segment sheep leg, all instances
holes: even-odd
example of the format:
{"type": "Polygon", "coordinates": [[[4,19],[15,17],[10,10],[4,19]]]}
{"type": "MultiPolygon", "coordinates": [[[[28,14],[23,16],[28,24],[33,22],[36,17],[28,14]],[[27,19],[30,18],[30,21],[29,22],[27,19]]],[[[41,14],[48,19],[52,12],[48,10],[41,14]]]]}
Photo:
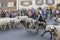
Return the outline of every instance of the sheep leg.
{"type": "Polygon", "coordinates": [[[36,25],[36,30],[37,30],[36,34],[38,34],[39,27],[36,25]]]}
{"type": "Polygon", "coordinates": [[[31,32],[31,26],[29,26],[29,32],[31,32]]]}
{"type": "Polygon", "coordinates": [[[30,31],[28,32],[31,32],[31,28],[30,31]]]}
{"type": "Polygon", "coordinates": [[[39,30],[38,28],[36,34],[38,34],[38,30],[39,30]]]}
{"type": "Polygon", "coordinates": [[[18,26],[17,22],[15,28],[18,26]]]}
{"type": "Polygon", "coordinates": [[[31,32],[31,28],[26,27],[27,32],[31,32]]]}
{"type": "MultiPolygon", "coordinates": [[[[41,37],[44,36],[45,33],[50,32],[51,35],[53,34],[49,31],[45,31],[41,36],[41,37]]],[[[53,36],[51,36],[51,37],[52,37],[53,36]]]]}
{"type": "Polygon", "coordinates": [[[4,31],[6,29],[6,25],[5,24],[4,31]]]}
{"type": "Polygon", "coordinates": [[[46,25],[43,25],[43,29],[45,30],[46,29],[46,25]]]}
{"type": "Polygon", "coordinates": [[[52,32],[50,30],[51,40],[52,40],[52,32]]]}
{"type": "Polygon", "coordinates": [[[42,37],[46,32],[50,32],[51,38],[51,40],[52,40],[52,32],[50,31],[46,31],[40,36],[42,37]]]}
{"type": "Polygon", "coordinates": [[[1,27],[0,27],[2,31],[3,29],[2,25],[1,27]]]}
{"type": "Polygon", "coordinates": [[[56,38],[56,40],[60,40],[58,35],[56,38]]]}
{"type": "Polygon", "coordinates": [[[27,32],[29,32],[28,29],[29,29],[27,25],[26,28],[27,32]]]}
{"type": "Polygon", "coordinates": [[[31,32],[31,29],[27,30],[29,29],[25,29],[28,31],[26,32],[31,32]]]}
{"type": "Polygon", "coordinates": [[[41,36],[41,37],[45,35],[44,34],[48,31],[45,31],[41,36]]]}
{"type": "Polygon", "coordinates": [[[11,25],[9,23],[9,29],[11,29],[11,25]]]}
{"type": "Polygon", "coordinates": [[[32,25],[30,23],[29,27],[30,31],[28,32],[31,32],[32,25]]]}
{"type": "Polygon", "coordinates": [[[15,26],[17,25],[13,24],[13,28],[15,28],[15,26]]]}

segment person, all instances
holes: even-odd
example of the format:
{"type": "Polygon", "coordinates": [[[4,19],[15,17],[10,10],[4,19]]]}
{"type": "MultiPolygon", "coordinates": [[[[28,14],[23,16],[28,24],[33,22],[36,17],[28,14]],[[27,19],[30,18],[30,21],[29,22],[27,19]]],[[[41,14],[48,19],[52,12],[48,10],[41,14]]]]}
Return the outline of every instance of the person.
{"type": "Polygon", "coordinates": [[[6,11],[6,17],[9,17],[9,11],[6,11]]]}
{"type": "Polygon", "coordinates": [[[37,22],[39,26],[41,26],[45,27],[45,24],[43,24],[46,23],[46,20],[42,19],[42,15],[38,14],[37,22]],[[43,22],[43,23],[42,23],[42,22],[43,22]]]}
{"type": "Polygon", "coordinates": [[[39,12],[41,16],[42,14],[42,9],[43,8],[39,7],[39,12]]]}
{"type": "Polygon", "coordinates": [[[30,18],[32,16],[31,11],[29,8],[28,15],[30,18]]]}
{"type": "Polygon", "coordinates": [[[24,9],[22,7],[21,12],[21,16],[25,15],[24,14],[24,9]]]}
{"type": "Polygon", "coordinates": [[[2,18],[6,17],[6,13],[3,9],[1,12],[1,16],[2,18]]]}
{"type": "Polygon", "coordinates": [[[45,7],[43,8],[44,12],[44,18],[47,19],[47,15],[46,11],[47,7],[45,7]]]}
{"type": "Polygon", "coordinates": [[[52,17],[52,8],[50,8],[50,20],[52,17]]]}
{"type": "Polygon", "coordinates": [[[45,18],[45,9],[42,9],[42,16],[44,20],[45,18]]]}
{"type": "Polygon", "coordinates": [[[52,11],[52,16],[53,18],[54,14],[56,14],[55,8],[53,6],[52,11]]]}
{"type": "Polygon", "coordinates": [[[12,18],[12,13],[11,15],[12,12],[9,13],[9,18],[12,18]]]}
{"type": "Polygon", "coordinates": [[[35,18],[37,18],[39,13],[38,8],[35,10],[36,14],[35,18]]]}
{"type": "Polygon", "coordinates": [[[58,9],[56,9],[57,17],[59,17],[59,13],[58,9]]]}
{"type": "Polygon", "coordinates": [[[32,8],[31,10],[32,18],[34,18],[34,17],[36,13],[35,14],[35,9],[32,8]]]}
{"type": "Polygon", "coordinates": [[[46,12],[46,19],[50,19],[50,11],[47,7],[46,12]]]}
{"type": "Polygon", "coordinates": [[[59,5],[57,11],[58,9],[58,15],[60,18],[60,7],[59,5]]]}
{"type": "Polygon", "coordinates": [[[41,22],[42,21],[42,17],[41,14],[38,14],[38,16],[37,21],[41,22]]]}

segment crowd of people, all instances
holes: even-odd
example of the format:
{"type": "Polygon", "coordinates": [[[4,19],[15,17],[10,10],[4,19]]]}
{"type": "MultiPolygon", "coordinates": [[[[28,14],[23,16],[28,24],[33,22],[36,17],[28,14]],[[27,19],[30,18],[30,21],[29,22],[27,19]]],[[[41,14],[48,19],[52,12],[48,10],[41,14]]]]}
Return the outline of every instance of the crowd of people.
{"type": "Polygon", "coordinates": [[[46,19],[47,19],[49,15],[50,20],[53,16],[55,17],[60,14],[60,11],[57,9],[44,7],[45,8],[38,7],[40,8],[34,9],[35,8],[27,9],[23,9],[23,8],[17,11],[6,11],[2,10],[0,13],[0,17],[3,17],[1,18],[6,17],[10,17],[10,18],[18,16],[22,16],[27,15],[29,17],[33,18],[37,18],[38,16],[39,15],[40,15],[46,19]]]}
{"type": "Polygon", "coordinates": [[[23,9],[22,7],[21,14],[22,15],[27,15],[29,17],[36,18],[40,13],[41,16],[46,18],[47,19],[49,15],[50,20],[52,17],[55,17],[60,14],[60,10],[52,8],[46,8],[48,7],[42,8],[40,7],[36,9],[32,8],[33,9],[23,9]]]}
{"type": "Polygon", "coordinates": [[[19,15],[18,11],[8,11],[2,10],[0,13],[0,18],[8,17],[13,18],[17,16],[19,16],[19,15]]]}

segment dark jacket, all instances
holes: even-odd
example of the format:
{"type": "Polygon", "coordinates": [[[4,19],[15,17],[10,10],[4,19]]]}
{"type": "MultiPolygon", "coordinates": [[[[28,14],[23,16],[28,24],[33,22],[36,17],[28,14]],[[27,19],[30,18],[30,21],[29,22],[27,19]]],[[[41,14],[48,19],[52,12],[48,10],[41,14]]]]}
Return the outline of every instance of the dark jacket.
{"type": "Polygon", "coordinates": [[[38,20],[39,21],[41,22],[42,20],[42,16],[40,16],[38,20]]]}

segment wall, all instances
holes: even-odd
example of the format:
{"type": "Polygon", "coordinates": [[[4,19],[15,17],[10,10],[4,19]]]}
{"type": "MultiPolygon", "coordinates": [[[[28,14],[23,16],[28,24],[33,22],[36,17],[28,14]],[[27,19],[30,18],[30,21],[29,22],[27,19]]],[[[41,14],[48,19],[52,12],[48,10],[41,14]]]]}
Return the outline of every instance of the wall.
{"type": "MultiPolygon", "coordinates": [[[[32,7],[36,9],[36,8],[41,7],[43,8],[48,6],[45,2],[47,1],[45,0],[44,0],[44,4],[40,6],[38,6],[35,4],[35,0],[32,0],[32,5],[28,6],[22,6],[20,2],[22,0],[17,0],[17,5],[18,3],[17,8],[17,9],[26,8],[27,10],[27,8],[31,9],[32,7]]],[[[56,1],[57,0],[55,0],[55,4],[54,5],[58,4],[56,2],[56,1]]],[[[23,0],[23,1],[24,1],[25,0],[23,0]]]]}
{"type": "Polygon", "coordinates": [[[16,0],[0,0],[0,2],[4,3],[3,4],[3,7],[0,7],[0,10],[5,10],[16,11],[17,10],[17,6],[11,7],[6,7],[5,4],[7,2],[16,2],[16,0]]]}

